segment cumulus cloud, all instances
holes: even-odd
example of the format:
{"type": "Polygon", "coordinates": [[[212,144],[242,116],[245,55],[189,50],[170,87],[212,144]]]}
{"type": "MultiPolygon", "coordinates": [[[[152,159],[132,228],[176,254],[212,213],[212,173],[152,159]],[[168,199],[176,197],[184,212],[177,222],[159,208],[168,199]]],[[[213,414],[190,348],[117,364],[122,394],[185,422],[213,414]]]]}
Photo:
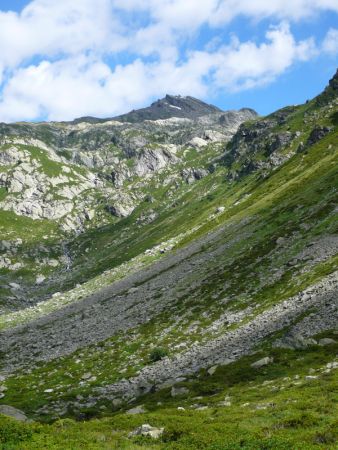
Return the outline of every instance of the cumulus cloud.
{"type": "MultiPolygon", "coordinates": [[[[296,41],[287,22],[312,15],[321,10],[338,11],[338,0],[294,0],[290,2],[279,0],[205,0],[197,5],[195,0],[100,0],[94,3],[90,0],[57,1],[49,0],[32,0],[20,13],[0,12],[0,121],[45,119],[52,120],[66,120],[83,115],[112,116],[143,105],[153,98],[163,96],[167,91],[204,98],[214,91],[224,90],[233,91],[247,89],[270,82],[298,61],[306,61],[318,52],[313,38],[296,41]],[[268,29],[263,43],[252,40],[241,43],[235,36],[228,46],[217,40],[219,26],[223,30],[236,16],[247,16],[257,20],[268,17],[281,19],[280,25],[268,29]],[[189,39],[191,43],[203,24],[213,28],[215,39],[203,49],[194,49],[192,44],[182,51],[182,43],[189,39]],[[123,50],[124,58],[118,58],[123,50]]],[[[331,28],[321,46],[322,51],[332,54],[337,51],[337,30],[331,28]]]]}
{"type": "Polygon", "coordinates": [[[322,48],[324,52],[334,55],[338,54],[338,29],[331,28],[327,33],[323,42],[322,48]]]}

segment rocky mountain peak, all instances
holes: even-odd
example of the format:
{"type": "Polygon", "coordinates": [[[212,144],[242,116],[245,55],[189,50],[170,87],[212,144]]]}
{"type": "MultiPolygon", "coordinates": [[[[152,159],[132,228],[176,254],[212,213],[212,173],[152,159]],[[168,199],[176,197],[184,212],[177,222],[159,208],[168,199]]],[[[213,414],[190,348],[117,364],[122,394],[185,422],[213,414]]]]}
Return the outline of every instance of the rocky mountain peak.
{"type": "Polygon", "coordinates": [[[194,120],[199,117],[211,114],[224,112],[221,109],[213,105],[209,104],[190,96],[173,95],[167,94],[164,98],[155,101],[150,106],[135,110],[129,112],[112,118],[97,118],[88,116],[75,119],[72,123],[76,124],[81,122],[92,123],[101,123],[113,120],[124,122],[138,123],[147,120],[152,120],[167,119],[175,117],[190,119],[194,120]]]}
{"type": "Polygon", "coordinates": [[[171,95],[167,94],[165,97],[154,102],[148,107],[137,110],[134,110],[126,114],[114,118],[115,120],[133,122],[141,122],[145,120],[150,120],[167,119],[173,117],[177,117],[191,119],[195,119],[205,115],[222,112],[222,110],[215,106],[206,103],[191,96],[171,95]]]}

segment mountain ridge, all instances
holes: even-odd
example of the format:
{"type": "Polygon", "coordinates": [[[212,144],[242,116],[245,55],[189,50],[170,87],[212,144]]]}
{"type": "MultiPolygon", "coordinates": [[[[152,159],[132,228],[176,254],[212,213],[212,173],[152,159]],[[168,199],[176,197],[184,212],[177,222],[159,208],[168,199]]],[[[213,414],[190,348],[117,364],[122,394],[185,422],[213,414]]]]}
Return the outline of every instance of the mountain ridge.
{"type": "MultiPolygon", "coordinates": [[[[103,118],[101,119],[89,116],[82,117],[75,119],[70,123],[75,123],[75,124],[83,122],[94,123],[103,123],[112,120],[124,122],[141,122],[145,120],[151,120],[166,119],[174,117],[193,119],[209,114],[216,113],[226,112],[211,104],[208,104],[196,98],[190,96],[172,95],[166,94],[165,97],[154,102],[150,106],[135,110],[130,111],[130,112],[109,118],[103,118]]],[[[250,110],[252,113],[257,114],[255,111],[249,108],[243,108],[239,111],[246,110],[250,110]]]]}

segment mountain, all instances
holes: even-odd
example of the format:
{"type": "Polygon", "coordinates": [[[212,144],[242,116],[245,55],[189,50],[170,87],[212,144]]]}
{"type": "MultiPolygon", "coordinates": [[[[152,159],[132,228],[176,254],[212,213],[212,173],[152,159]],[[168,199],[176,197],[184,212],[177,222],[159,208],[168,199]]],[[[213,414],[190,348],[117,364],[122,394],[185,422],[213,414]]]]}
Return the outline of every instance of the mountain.
{"type": "Polygon", "coordinates": [[[101,123],[113,120],[124,122],[129,122],[133,123],[148,120],[169,119],[167,118],[177,117],[191,119],[195,119],[199,117],[214,113],[220,113],[222,110],[212,105],[207,104],[202,101],[190,96],[175,96],[167,94],[164,99],[160,99],[153,103],[148,107],[137,110],[133,110],[128,113],[108,119],[100,119],[92,117],[84,117],[74,120],[74,123],[88,122],[91,123],[101,123]]]}
{"type": "Polygon", "coordinates": [[[256,449],[332,449],[336,447],[334,390],[336,385],[338,259],[337,212],[337,152],[338,71],[321,94],[304,105],[287,106],[263,118],[250,109],[223,112],[190,98],[167,97],[147,108],[105,121],[80,120],[72,123],[2,124],[0,128],[0,228],[1,232],[0,399],[0,442],[9,448],[63,448],[256,449]],[[37,423],[17,423],[7,416],[34,419],[37,423]]]}

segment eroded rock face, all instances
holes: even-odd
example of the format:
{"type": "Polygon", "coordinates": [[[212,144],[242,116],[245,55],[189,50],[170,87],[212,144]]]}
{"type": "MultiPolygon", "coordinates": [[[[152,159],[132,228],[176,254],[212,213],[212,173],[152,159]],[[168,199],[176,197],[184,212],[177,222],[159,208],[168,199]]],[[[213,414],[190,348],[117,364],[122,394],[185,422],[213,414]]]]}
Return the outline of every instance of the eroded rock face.
{"type": "Polygon", "coordinates": [[[57,221],[64,231],[79,231],[96,218],[96,198],[98,192],[107,201],[105,210],[117,217],[127,217],[144,198],[137,190],[131,193],[126,187],[138,179],[148,180],[161,174],[165,168],[172,172],[164,182],[169,183],[181,176],[181,182],[193,183],[209,173],[203,168],[187,168],[180,174],[176,168],[182,161],[182,155],[178,156],[178,151],[192,146],[201,150],[206,144],[223,143],[230,138],[244,120],[257,116],[253,110],[245,110],[225,112],[192,98],[168,96],[145,111],[135,112],[129,116],[143,118],[129,123],[124,116],[117,120],[97,120],[85,118],[71,123],[35,125],[1,125],[0,130],[0,143],[7,146],[0,153],[0,166],[6,166],[6,171],[0,171],[0,187],[6,188],[7,194],[0,204],[1,209],[34,219],[57,221]],[[40,140],[47,128],[49,135],[49,145],[40,140]]]}
{"type": "Polygon", "coordinates": [[[28,150],[22,150],[12,146],[7,152],[7,150],[0,152],[2,159],[2,163],[6,162],[7,171],[1,174],[1,183],[6,189],[8,194],[5,199],[0,204],[0,208],[7,211],[11,210],[18,215],[26,216],[34,219],[39,219],[58,220],[70,214],[73,210],[75,201],[83,192],[96,188],[95,179],[91,174],[87,177],[78,174],[70,169],[62,171],[62,166],[58,167],[59,173],[50,177],[46,172],[41,161],[30,156],[28,150]]]}
{"type": "Polygon", "coordinates": [[[332,129],[333,128],[327,127],[315,127],[310,134],[310,135],[307,141],[307,146],[310,146],[316,143],[325,137],[332,129]]]}

